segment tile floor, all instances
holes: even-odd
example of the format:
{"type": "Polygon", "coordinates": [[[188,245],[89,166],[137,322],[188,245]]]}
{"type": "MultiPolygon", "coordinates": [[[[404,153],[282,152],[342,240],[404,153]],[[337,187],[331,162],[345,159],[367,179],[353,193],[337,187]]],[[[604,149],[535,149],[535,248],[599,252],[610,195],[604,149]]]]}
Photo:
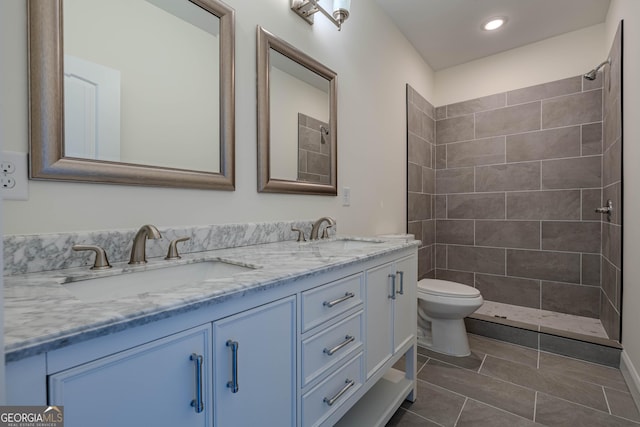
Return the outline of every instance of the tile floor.
{"type": "MultiPolygon", "coordinates": [[[[640,426],[640,415],[634,403],[620,371],[616,369],[469,334],[472,355],[464,358],[451,357],[432,352],[422,347],[418,347],[418,400],[411,404],[405,401],[389,422],[386,427],[440,426],[504,427],[537,426],[578,426],[582,427],[615,426],[640,426]]],[[[403,370],[403,360],[396,367],[403,370]]]]}

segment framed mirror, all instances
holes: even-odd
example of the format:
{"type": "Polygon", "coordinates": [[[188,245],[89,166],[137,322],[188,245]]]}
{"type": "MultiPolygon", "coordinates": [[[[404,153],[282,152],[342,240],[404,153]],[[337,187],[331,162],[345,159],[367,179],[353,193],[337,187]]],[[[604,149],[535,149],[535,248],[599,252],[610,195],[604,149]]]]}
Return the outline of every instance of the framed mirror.
{"type": "Polygon", "coordinates": [[[30,175],[32,179],[207,189],[235,190],[234,156],[235,120],[234,68],[235,56],[235,11],[217,0],[28,0],[28,33],[30,96],[30,175]]]}
{"type": "Polygon", "coordinates": [[[263,192],[329,195],[337,195],[337,74],[327,67],[266,30],[258,25],[257,32],[258,118],[258,191],[263,192]]]}

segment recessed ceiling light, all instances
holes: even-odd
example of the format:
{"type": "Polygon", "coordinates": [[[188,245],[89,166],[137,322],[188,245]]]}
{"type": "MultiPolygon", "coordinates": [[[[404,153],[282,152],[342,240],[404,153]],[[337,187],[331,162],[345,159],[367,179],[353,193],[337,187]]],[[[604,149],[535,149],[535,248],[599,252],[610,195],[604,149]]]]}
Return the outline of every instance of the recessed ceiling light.
{"type": "Polygon", "coordinates": [[[493,17],[495,18],[491,18],[482,25],[482,29],[486,31],[491,31],[496,30],[501,27],[506,23],[507,19],[506,17],[493,17]]]}

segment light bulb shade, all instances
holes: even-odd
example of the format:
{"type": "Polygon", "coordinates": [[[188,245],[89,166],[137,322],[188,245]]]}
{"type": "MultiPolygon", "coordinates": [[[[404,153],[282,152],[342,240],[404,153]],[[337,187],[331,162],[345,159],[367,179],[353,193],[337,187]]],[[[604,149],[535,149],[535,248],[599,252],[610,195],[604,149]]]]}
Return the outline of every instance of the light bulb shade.
{"type": "Polygon", "coordinates": [[[351,1],[349,0],[333,0],[333,15],[336,20],[340,23],[344,22],[349,16],[350,9],[350,5],[351,1]]]}

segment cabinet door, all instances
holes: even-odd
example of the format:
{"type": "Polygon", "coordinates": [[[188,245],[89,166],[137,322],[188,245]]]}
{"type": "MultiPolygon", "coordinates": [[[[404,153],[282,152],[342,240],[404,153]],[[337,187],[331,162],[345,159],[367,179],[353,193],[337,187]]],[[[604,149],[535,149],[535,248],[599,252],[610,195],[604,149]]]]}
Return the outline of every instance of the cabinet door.
{"type": "Polygon", "coordinates": [[[206,325],[177,334],[49,376],[49,405],[64,405],[65,426],[70,427],[182,426],[211,426],[211,381],[206,381],[211,372],[211,325],[206,325]],[[198,394],[203,402],[200,413],[195,404],[198,394]]]}
{"type": "Polygon", "coordinates": [[[259,426],[263,425],[294,426],[296,418],[296,361],[295,296],[284,299],[237,314],[214,323],[214,351],[215,357],[214,386],[215,400],[214,417],[216,426],[259,426]]]}
{"type": "Polygon", "coordinates": [[[367,378],[391,357],[393,349],[393,305],[391,279],[390,274],[396,273],[393,264],[389,263],[366,271],[366,366],[367,378]]]}
{"type": "Polygon", "coordinates": [[[416,255],[399,260],[396,264],[395,275],[396,273],[396,298],[394,302],[394,353],[398,351],[409,340],[415,336],[417,332],[417,260],[416,255]]]}

